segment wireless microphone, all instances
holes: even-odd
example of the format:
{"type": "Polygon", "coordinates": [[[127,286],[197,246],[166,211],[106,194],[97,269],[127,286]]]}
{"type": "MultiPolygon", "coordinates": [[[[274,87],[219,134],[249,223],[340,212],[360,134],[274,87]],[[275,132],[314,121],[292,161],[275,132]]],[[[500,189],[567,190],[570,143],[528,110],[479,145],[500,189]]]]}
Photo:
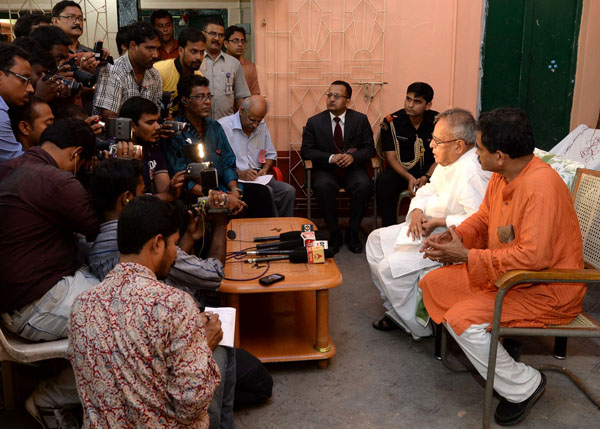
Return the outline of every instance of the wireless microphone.
{"type": "Polygon", "coordinates": [[[256,245],[256,249],[272,249],[291,250],[295,249],[299,247],[302,247],[304,243],[302,239],[298,239],[296,240],[284,241],[280,242],[260,243],[256,245]]]}

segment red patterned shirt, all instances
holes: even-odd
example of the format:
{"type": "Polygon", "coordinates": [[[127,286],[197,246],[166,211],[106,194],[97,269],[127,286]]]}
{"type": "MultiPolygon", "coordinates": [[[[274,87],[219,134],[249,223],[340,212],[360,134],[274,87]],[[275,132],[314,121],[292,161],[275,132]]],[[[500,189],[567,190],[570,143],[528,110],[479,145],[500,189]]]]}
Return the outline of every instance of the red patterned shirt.
{"type": "Polygon", "coordinates": [[[220,381],[220,374],[207,343],[199,311],[192,297],[186,293],[159,282],[153,272],[146,267],[133,263],[119,263],[97,287],[81,294],[73,305],[69,322],[69,358],[75,372],[78,391],[83,406],[86,427],[117,428],[129,427],[176,428],[206,428],[209,421],[207,411],[213,394],[220,381]]]}

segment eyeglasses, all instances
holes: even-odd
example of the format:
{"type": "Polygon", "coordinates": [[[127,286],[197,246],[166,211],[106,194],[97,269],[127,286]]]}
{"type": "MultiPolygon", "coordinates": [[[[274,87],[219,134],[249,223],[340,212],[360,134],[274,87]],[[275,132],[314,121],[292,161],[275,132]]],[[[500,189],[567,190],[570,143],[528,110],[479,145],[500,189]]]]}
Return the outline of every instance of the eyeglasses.
{"type": "Polygon", "coordinates": [[[434,146],[438,146],[440,145],[454,142],[459,140],[461,139],[454,139],[445,141],[441,141],[437,138],[433,136],[432,137],[432,141],[430,141],[436,145],[434,146]]]}
{"type": "Polygon", "coordinates": [[[195,99],[202,103],[203,102],[207,100],[211,101],[210,100],[214,97],[213,96],[212,94],[198,94],[200,95],[190,96],[188,97],[191,99],[195,99]]]}
{"type": "Polygon", "coordinates": [[[213,31],[209,32],[207,32],[205,31],[206,34],[214,38],[216,38],[215,37],[220,39],[225,37],[224,33],[218,33],[213,31]]]}
{"type": "Polygon", "coordinates": [[[337,93],[327,93],[326,96],[329,100],[329,98],[333,98],[337,100],[337,99],[342,98],[346,98],[348,99],[350,97],[337,93]]]}
{"type": "Polygon", "coordinates": [[[10,74],[12,74],[18,78],[27,85],[29,85],[32,79],[30,78],[32,77],[27,77],[25,76],[8,69],[2,69],[5,73],[10,74]]]}
{"type": "Polygon", "coordinates": [[[262,119],[253,119],[249,118],[246,114],[246,118],[250,123],[255,124],[257,125],[261,123],[262,119]]]}
{"type": "Polygon", "coordinates": [[[57,17],[62,18],[63,18],[69,21],[80,22],[85,22],[86,20],[87,19],[82,16],[78,15],[60,15],[57,17]]]}
{"type": "Polygon", "coordinates": [[[228,40],[230,43],[237,44],[246,44],[247,42],[247,40],[245,39],[240,39],[237,38],[228,40]]]}

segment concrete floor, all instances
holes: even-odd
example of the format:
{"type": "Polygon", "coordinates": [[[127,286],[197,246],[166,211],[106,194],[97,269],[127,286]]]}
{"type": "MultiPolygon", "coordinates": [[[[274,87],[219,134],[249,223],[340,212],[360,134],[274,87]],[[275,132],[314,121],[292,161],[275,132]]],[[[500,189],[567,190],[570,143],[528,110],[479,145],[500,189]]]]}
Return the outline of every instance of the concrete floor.
{"type": "MultiPolygon", "coordinates": [[[[330,331],[338,352],[327,369],[320,370],[315,362],[303,362],[267,365],[274,378],[273,396],[266,405],[237,411],[236,428],[480,428],[484,393],[480,378],[469,373],[452,373],[433,357],[433,338],[416,343],[401,331],[381,332],[371,328],[371,322],[382,315],[382,307],[378,293],[372,284],[364,253],[356,255],[343,248],[335,259],[344,277],[343,284],[330,292],[330,331]]],[[[546,371],[548,379],[546,392],[533,408],[528,418],[518,427],[531,428],[591,428],[600,426],[600,412],[563,374],[546,371]]],[[[565,365],[587,382],[596,395],[600,395],[600,340],[570,339],[565,365]]],[[[521,361],[535,365],[560,363],[551,356],[553,338],[523,338],[524,345],[521,361]]],[[[0,411],[0,428],[36,428],[36,424],[23,409],[13,412],[0,411]]],[[[587,293],[584,310],[600,319],[600,287],[587,293]]],[[[456,359],[461,359],[461,353],[455,352],[456,359]]]]}

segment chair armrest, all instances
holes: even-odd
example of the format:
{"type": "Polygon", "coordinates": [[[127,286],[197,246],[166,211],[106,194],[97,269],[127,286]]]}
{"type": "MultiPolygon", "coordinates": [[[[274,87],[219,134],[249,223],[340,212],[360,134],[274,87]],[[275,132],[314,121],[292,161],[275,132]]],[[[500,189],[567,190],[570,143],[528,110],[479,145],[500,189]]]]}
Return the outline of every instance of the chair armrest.
{"type": "Polygon", "coordinates": [[[281,171],[278,167],[274,166],[272,166],[270,170],[274,177],[277,181],[282,182],[283,180],[283,175],[281,171]]]}
{"type": "Polygon", "coordinates": [[[374,170],[380,170],[380,162],[379,158],[375,157],[371,158],[371,163],[374,170]]]}
{"type": "Polygon", "coordinates": [[[312,169],[313,165],[312,167],[312,161],[310,160],[303,160],[305,169],[312,169]]]}
{"type": "Polygon", "coordinates": [[[502,290],[507,290],[517,285],[525,283],[577,283],[600,282],[600,270],[590,269],[558,269],[554,270],[551,269],[547,270],[536,271],[518,270],[513,270],[505,273],[495,281],[495,286],[502,290]]]}

